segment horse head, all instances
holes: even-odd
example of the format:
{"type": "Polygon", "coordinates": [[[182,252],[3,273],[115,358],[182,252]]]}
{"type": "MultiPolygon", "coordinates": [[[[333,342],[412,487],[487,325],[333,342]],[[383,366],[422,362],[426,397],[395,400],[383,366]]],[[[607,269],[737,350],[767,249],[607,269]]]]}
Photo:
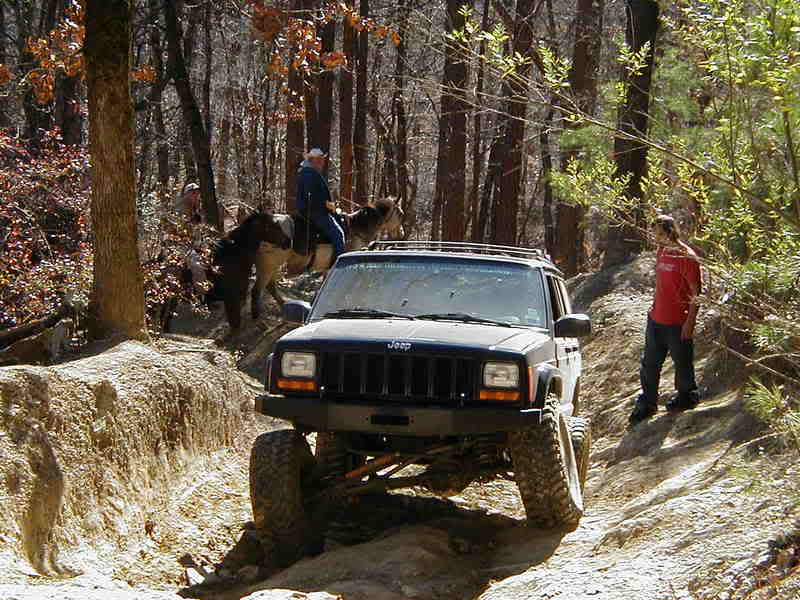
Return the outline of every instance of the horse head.
{"type": "Polygon", "coordinates": [[[405,219],[404,212],[397,202],[396,198],[389,196],[390,197],[381,198],[375,201],[374,207],[381,216],[381,222],[379,228],[379,232],[384,232],[395,238],[400,238],[404,236],[403,227],[403,223],[405,219]]]}

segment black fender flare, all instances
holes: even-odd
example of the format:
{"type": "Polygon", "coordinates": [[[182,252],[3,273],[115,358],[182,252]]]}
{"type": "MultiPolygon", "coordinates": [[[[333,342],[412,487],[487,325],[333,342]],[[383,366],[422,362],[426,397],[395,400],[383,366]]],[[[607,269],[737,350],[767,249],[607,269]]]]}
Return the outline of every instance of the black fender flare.
{"type": "Polygon", "coordinates": [[[534,369],[532,375],[531,389],[534,390],[532,407],[537,408],[543,408],[548,394],[553,390],[560,398],[563,387],[563,373],[555,366],[548,364],[541,364],[534,369]]]}

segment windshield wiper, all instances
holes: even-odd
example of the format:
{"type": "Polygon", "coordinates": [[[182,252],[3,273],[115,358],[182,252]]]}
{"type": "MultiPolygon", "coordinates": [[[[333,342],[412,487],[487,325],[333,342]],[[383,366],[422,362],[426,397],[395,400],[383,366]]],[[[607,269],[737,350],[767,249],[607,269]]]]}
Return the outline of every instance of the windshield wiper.
{"type": "Polygon", "coordinates": [[[496,325],[499,326],[512,327],[513,325],[509,323],[501,321],[479,317],[465,313],[429,313],[415,316],[418,319],[441,320],[447,320],[458,321],[468,323],[476,323],[496,325]]]}
{"type": "Polygon", "coordinates": [[[374,309],[358,307],[342,309],[334,311],[328,312],[323,315],[324,318],[401,318],[413,320],[416,318],[412,315],[397,313],[374,309]]]}

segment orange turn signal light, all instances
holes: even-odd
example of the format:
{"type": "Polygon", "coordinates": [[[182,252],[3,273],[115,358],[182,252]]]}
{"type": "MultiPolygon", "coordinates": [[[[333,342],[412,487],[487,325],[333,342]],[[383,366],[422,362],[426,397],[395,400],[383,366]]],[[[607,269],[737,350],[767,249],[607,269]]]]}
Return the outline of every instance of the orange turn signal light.
{"type": "Polygon", "coordinates": [[[313,380],[298,380],[278,379],[277,385],[279,389],[294,391],[317,391],[317,383],[313,380]]]}
{"type": "Polygon", "coordinates": [[[482,400],[492,401],[513,402],[521,400],[519,391],[495,390],[481,389],[479,395],[479,399],[482,400]]]}

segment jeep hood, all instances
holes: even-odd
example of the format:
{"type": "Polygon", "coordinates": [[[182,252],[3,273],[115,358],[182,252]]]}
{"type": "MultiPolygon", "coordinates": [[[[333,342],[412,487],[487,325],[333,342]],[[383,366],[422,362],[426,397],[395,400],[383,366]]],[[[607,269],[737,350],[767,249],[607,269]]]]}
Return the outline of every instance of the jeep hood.
{"type": "Polygon", "coordinates": [[[549,339],[549,335],[542,330],[445,321],[393,319],[325,319],[297,329],[284,336],[282,340],[298,343],[306,341],[315,343],[328,341],[343,342],[401,342],[442,344],[489,350],[504,350],[522,352],[549,339]]]}

